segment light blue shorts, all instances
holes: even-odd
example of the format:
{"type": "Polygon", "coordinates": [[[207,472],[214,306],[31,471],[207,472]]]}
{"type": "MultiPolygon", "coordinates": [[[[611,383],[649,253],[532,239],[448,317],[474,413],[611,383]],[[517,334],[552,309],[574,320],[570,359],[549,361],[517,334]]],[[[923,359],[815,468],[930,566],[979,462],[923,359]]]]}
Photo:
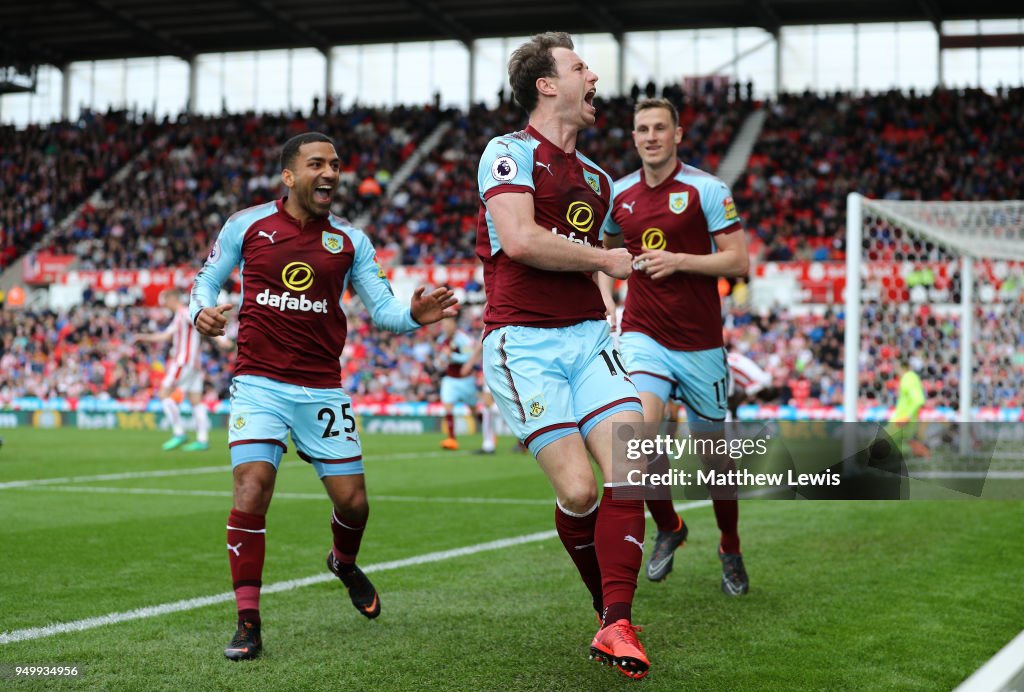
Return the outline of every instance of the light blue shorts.
{"type": "Polygon", "coordinates": [[[620,411],[642,412],[642,406],[635,387],[626,373],[618,353],[614,350],[607,322],[601,320],[593,320],[562,328],[541,328],[514,326],[499,328],[488,334],[483,344],[483,356],[485,380],[502,415],[514,434],[527,445],[535,456],[545,445],[578,432],[585,438],[599,422],[620,411]]]}
{"type": "Polygon", "coordinates": [[[666,402],[670,397],[681,401],[686,407],[688,420],[691,424],[698,420],[720,422],[725,420],[727,409],[729,374],[726,349],[718,348],[699,351],[677,351],[666,348],[649,336],[640,332],[624,332],[619,338],[623,357],[631,378],[640,392],[651,392],[666,402]]]}
{"type": "Polygon", "coordinates": [[[289,431],[299,457],[313,464],[319,477],[363,474],[363,466],[360,440],[350,398],[341,388],[319,389],[304,387],[257,376],[243,375],[234,378],[231,388],[229,431],[229,443],[233,468],[241,464],[256,461],[266,461],[278,468],[283,453],[287,451],[287,439],[289,431]]]}
{"type": "Polygon", "coordinates": [[[444,376],[441,381],[440,394],[440,399],[443,404],[455,404],[462,403],[472,408],[476,405],[477,399],[476,375],[471,375],[466,377],[458,377],[444,376]]]}

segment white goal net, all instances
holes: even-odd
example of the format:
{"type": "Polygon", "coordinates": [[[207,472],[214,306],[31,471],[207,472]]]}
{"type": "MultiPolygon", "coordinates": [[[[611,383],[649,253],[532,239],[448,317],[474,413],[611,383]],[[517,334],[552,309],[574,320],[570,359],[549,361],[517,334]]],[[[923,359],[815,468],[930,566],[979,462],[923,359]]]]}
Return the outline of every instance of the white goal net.
{"type": "Polygon", "coordinates": [[[873,200],[854,193],[848,197],[847,226],[847,266],[844,374],[844,420],[884,420],[898,395],[899,362],[907,359],[921,378],[927,395],[926,407],[932,416],[963,422],[983,420],[1019,420],[1024,398],[1024,201],[972,202],[929,202],[873,200]]]}

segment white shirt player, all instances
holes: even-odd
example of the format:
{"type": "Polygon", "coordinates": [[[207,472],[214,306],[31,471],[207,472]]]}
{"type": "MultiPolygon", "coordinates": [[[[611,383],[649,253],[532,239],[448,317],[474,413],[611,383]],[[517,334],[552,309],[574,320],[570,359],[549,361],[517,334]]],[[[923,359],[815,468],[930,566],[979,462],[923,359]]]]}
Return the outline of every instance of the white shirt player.
{"type": "Polygon", "coordinates": [[[730,397],[738,389],[743,392],[750,398],[770,385],[772,380],[771,375],[761,368],[749,358],[736,352],[729,352],[727,358],[731,376],[729,391],[730,397]]]}
{"type": "Polygon", "coordinates": [[[202,374],[200,368],[200,335],[191,323],[188,307],[182,306],[175,311],[174,319],[163,333],[171,335],[172,345],[167,369],[163,384],[165,388],[181,387],[186,393],[202,391],[202,374]]]}
{"type": "Polygon", "coordinates": [[[181,306],[176,311],[172,322],[164,331],[172,336],[171,359],[174,364],[183,367],[198,368],[200,360],[200,335],[190,321],[188,306],[181,306]]]}

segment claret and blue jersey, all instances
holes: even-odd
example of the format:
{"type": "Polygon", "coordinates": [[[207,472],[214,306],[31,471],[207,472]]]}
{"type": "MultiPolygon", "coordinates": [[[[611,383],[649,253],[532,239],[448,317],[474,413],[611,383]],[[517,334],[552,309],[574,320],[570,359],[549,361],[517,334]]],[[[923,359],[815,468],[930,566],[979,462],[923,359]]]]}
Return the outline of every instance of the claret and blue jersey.
{"type": "Polygon", "coordinates": [[[443,334],[437,338],[436,345],[440,348],[448,350],[448,363],[446,369],[446,375],[450,377],[461,377],[461,367],[472,359],[476,345],[475,340],[468,334],[460,329],[455,331],[450,337],[443,334]]]}
{"type": "Polygon", "coordinates": [[[350,285],[361,298],[375,323],[390,331],[407,332],[420,326],[412,317],[408,307],[395,298],[384,273],[376,260],[374,250],[365,233],[333,215],[309,221],[303,226],[284,210],[284,199],[239,211],[226,222],[206,262],[196,278],[189,307],[193,323],[200,309],[215,306],[221,286],[237,265],[240,269],[242,300],[239,311],[237,375],[255,375],[305,387],[338,388],[340,381],[340,358],[347,336],[347,320],[341,304],[343,295],[350,285]]]}
{"type": "MultiPolygon", "coordinates": [[[[701,170],[680,162],[673,174],[654,187],[648,186],[641,169],[615,182],[615,203],[603,232],[610,234],[623,234],[624,245],[635,257],[647,249],[701,255],[716,252],[715,236],[743,230],[728,187],[719,179],[701,170]]],[[[723,346],[721,308],[716,277],[682,272],[656,281],[640,271],[634,271],[629,279],[622,325],[622,332],[638,331],[648,335],[667,348],[682,351],[699,351],[723,346]]]]}
{"type": "Polygon", "coordinates": [[[601,247],[602,230],[611,210],[614,196],[611,177],[579,152],[564,152],[531,126],[522,131],[495,138],[488,145],[479,163],[478,182],[482,204],[477,226],[477,253],[483,264],[488,305],[485,312],[484,371],[488,386],[511,431],[536,454],[547,445],[572,433],[586,437],[604,419],[624,411],[641,412],[641,404],[634,386],[617,363],[605,317],[605,305],[591,272],[541,270],[510,259],[503,250],[486,202],[503,193],[532,194],[535,223],[568,242],[601,247]]]}
{"type": "Polygon", "coordinates": [[[598,289],[589,274],[546,271],[513,261],[503,252],[492,218],[486,208],[486,202],[497,195],[505,193],[530,193],[533,197],[536,223],[571,242],[600,247],[602,228],[608,216],[613,197],[612,180],[602,169],[577,151],[566,153],[529,125],[525,130],[493,138],[482,155],[478,171],[478,185],[482,204],[477,225],[477,254],[483,263],[487,302],[484,318],[486,333],[505,325],[525,325],[539,327],[564,327],[586,320],[603,320],[605,308],[598,289]]]}
{"type": "MultiPolygon", "coordinates": [[[[655,281],[642,271],[635,271],[629,276],[620,342],[625,362],[639,391],[652,393],[664,401],[673,397],[684,401],[690,423],[725,419],[729,380],[723,344],[721,306],[716,277],[681,271],[655,281]]],[[[720,179],[679,161],[673,174],[652,188],[646,183],[643,168],[617,181],[615,206],[604,232],[622,235],[625,247],[636,257],[648,249],[704,256],[716,252],[716,236],[743,230],[728,188],[720,179]]]]}

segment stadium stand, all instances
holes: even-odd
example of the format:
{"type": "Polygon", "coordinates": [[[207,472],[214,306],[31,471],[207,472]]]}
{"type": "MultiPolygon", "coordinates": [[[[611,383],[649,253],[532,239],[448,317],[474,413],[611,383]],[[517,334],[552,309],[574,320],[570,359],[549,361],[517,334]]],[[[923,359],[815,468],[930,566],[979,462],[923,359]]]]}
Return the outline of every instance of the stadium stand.
{"type": "MultiPolygon", "coordinates": [[[[17,399],[28,398],[75,401],[85,398],[148,401],[152,390],[158,388],[163,375],[167,354],[165,345],[132,344],[131,336],[136,333],[159,331],[170,320],[163,310],[137,307],[109,308],[102,304],[88,304],[59,314],[48,311],[0,311],[0,332],[3,336],[0,366],[0,405],[8,405],[17,399]]],[[[207,379],[207,389],[216,399],[227,397],[233,354],[217,353],[211,342],[204,341],[203,364],[207,379]]]]}
{"type": "Polygon", "coordinates": [[[441,114],[428,107],[381,110],[359,108],[319,117],[247,114],[212,118],[184,118],[161,133],[154,143],[133,160],[127,175],[121,181],[112,181],[103,188],[101,201],[86,207],[69,229],[49,241],[47,251],[56,254],[71,254],[77,256],[76,269],[147,269],[172,266],[199,266],[219,228],[233,211],[278,197],[279,146],[291,134],[308,129],[326,132],[335,138],[343,170],[336,208],[349,218],[380,213],[381,186],[437,124],[441,114]]]}
{"type": "MultiPolygon", "coordinates": [[[[689,164],[712,173],[716,172],[720,162],[745,119],[758,104],[750,100],[732,100],[728,91],[710,91],[698,97],[687,96],[680,87],[664,87],[660,93],[677,105],[683,137],[679,147],[680,158],[689,164]]],[[[631,133],[635,100],[631,97],[606,99],[599,110],[597,123],[580,134],[580,148],[593,160],[600,163],[615,180],[641,167],[635,150],[631,133]]]]}
{"type": "Polygon", "coordinates": [[[4,268],[41,239],[51,228],[104,183],[137,153],[150,144],[162,128],[152,119],[133,120],[126,112],[110,112],[98,115],[84,110],[77,122],[54,123],[44,126],[32,126],[19,131],[12,127],[0,127],[0,269],[4,268]]]}
{"type": "MultiPolygon", "coordinates": [[[[127,113],[84,114],[78,123],[0,132],[3,237],[0,264],[8,263],[105,182],[99,202],[87,205],[71,226],[48,243],[48,252],[74,255],[79,269],[148,269],[171,266],[197,268],[220,225],[233,210],[275,198],[278,145],[293,131],[322,129],[336,138],[345,169],[335,208],[350,218],[365,217],[383,262],[392,266],[475,263],[476,155],[491,136],[523,126],[522,110],[508,101],[496,107],[444,112],[429,106],[382,110],[359,108],[323,115],[232,115],[184,118],[162,123],[127,113]],[[453,125],[390,198],[385,192],[389,178],[442,121],[453,125]],[[110,176],[127,164],[128,175],[115,182],[110,176]]],[[[1012,115],[1024,111],[1024,88],[996,92],[938,90],[932,94],[786,95],[765,106],[770,114],[735,194],[758,261],[842,259],[846,193],[853,188],[881,198],[979,199],[1024,197],[1024,141],[1012,115]]],[[[84,305],[61,314],[33,311],[0,313],[4,335],[0,405],[24,396],[137,398],[158,384],[164,353],[127,342],[131,332],[158,327],[163,315],[145,307],[109,308],[89,295],[84,305]]],[[[730,300],[726,334],[735,347],[770,371],[781,391],[777,403],[838,407],[842,396],[842,317],[831,311],[795,314],[782,309],[756,314],[730,300]]],[[[438,367],[423,340],[381,335],[356,308],[345,356],[344,385],[359,402],[436,401],[438,367]]],[[[901,352],[916,354],[930,400],[936,406],[953,406],[957,397],[957,316],[938,317],[922,304],[907,312],[875,304],[871,330],[898,332],[901,352]]],[[[678,90],[664,90],[681,105],[682,159],[713,172],[745,118],[760,104],[715,91],[690,100],[678,90]]],[[[1015,351],[1020,336],[1007,332],[1005,313],[979,313],[979,342],[989,349],[976,388],[979,406],[1020,406],[1024,372],[1015,351]]],[[[628,97],[605,100],[597,124],[581,134],[581,148],[618,178],[639,166],[629,131],[634,100],[628,97]]],[[[230,358],[210,348],[205,354],[210,392],[225,397],[231,370],[230,358]]],[[[895,238],[879,260],[934,259],[940,254],[933,246],[907,246],[895,238]]],[[[897,377],[883,366],[870,385],[869,403],[891,405],[897,377]]],[[[866,349],[865,365],[894,356],[866,349]]],[[[1015,316],[1021,311],[1020,300],[1007,303],[1015,316]]]]}
{"type": "Polygon", "coordinates": [[[936,90],[930,94],[891,92],[857,98],[844,92],[823,96],[810,93],[784,95],[768,107],[770,112],[746,171],[734,188],[738,208],[745,216],[757,258],[770,261],[843,259],[846,195],[853,190],[878,199],[964,200],[1017,199],[1024,195],[1024,134],[1017,124],[1024,106],[1024,88],[1000,89],[993,95],[980,90],[936,90]]]}
{"type": "Polygon", "coordinates": [[[490,138],[500,133],[516,130],[523,125],[522,110],[508,102],[493,109],[475,107],[467,113],[456,112],[453,124],[427,158],[383,207],[380,214],[372,218],[366,230],[377,239],[378,248],[384,248],[396,264],[446,264],[475,261],[475,225],[479,204],[476,187],[476,167],[479,153],[490,138]]]}
{"type": "MultiPolygon", "coordinates": [[[[93,304],[61,313],[0,311],[3,354],[0,358],[0,406],[22,397],[77,399],[84,397],[137,400],[148,398],[148,390],[159,386],[166,357],[165,347],[130,343],[131,333],[159,330],[168,319],[163,310],[137,307],[112,309],[93,304]]],[[[842,404],[842,314],[831,310],[801,313],[781,309],[758,314],[736,307],[727,314],[726,337],[732,348],[754,360],[771,374],[781,394],[770,404],[826,407],[842,404]]],[[[439,378],[444,369],[432,347],[433,331],[426,338],[388,335],[373,327],[365,313],[357,307],[350,316],[349,337],[343,357],[343,384],[358,405],[437,401],[439,378]]],[[[897,351],[911,355],[933,407],[955,407],[957,398],[958,316],[937,316],[931,307],[920,304],[907,314],[888,303],[871,304],[871,335],[888,344],[893,333],[899,336],[897,351]]],[[[1024,337],[1013,327],[1024,320],[1024,304],[1016,302],[1007,311],[979,311],[975,321],[983,362],[974,387],[978,406],[1024,406],[1024,367],[1017,352],[1024,347],[1024,337]]],[[[889,345],[874,346],[871,338],[862,356],[862,378],[869,388],[868,405],[890,406],[895,403],[898,381],[896,349],[889,345]]],[[[226,398],[234,359],[205,342],[203,358],[207,391],[216,400],[226,398]]],[[[465,328],[479,334],[479,320],[466,319],[465,328]]]]}

